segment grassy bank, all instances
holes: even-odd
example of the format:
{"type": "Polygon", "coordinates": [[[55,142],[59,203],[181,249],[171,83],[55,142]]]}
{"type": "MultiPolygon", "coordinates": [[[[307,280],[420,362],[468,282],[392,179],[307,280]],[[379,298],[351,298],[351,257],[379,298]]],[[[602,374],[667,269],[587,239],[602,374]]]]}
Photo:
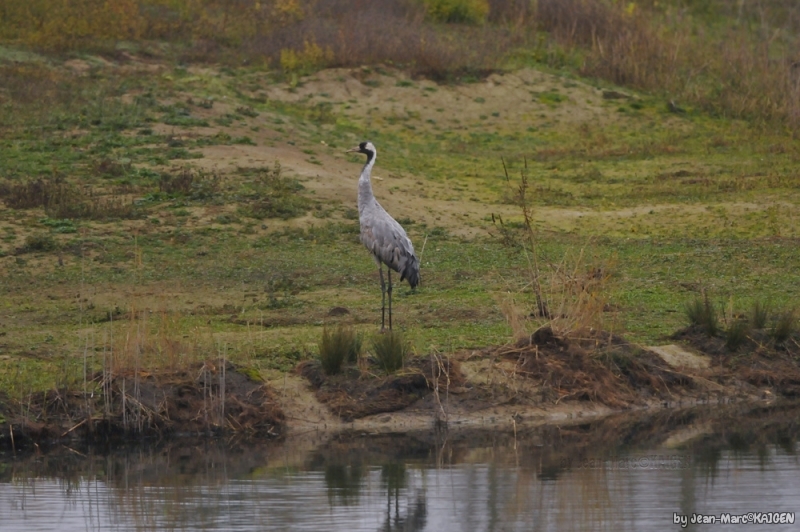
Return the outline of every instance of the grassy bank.
{"type": "MultiPolygon", "coordinates": [[[[0,47],[0,278],[0,388],[16,400],[57,387],[91,391],[94,371],[173,368],[220,357],[274,376],[315,355],[323,326],[344,322],[369,335],[378,329],[380,292],[374,264],[359,242],[354,185],[363,162],[342,152],[367,137],[378,146],[375,194],[407,229],[422,260],[422,286],[413,294],[406,286],[395,291],[395,320],[418,355],[500,344],[543,323],[530,314],[535,307],[526,232],[517,190],[522,171],[530,179],[527,197],[542,278],[549,298],[556,302],[575,287],[591,283],[594,309],[584,325],[601,326],[644,344],[659,343],[685,323],[684,304],[706,293],[729,319],[759,299],[782,309],[794,305],[798,295],[798,150],[787,114],[758,115],[714,99],[677,99],[639,79],[620,87],[599,71],[593,46],[570,48],[555,26],[546,28],[552,40],[530,40],[547,20],[524,12],[513,44],[490,61],[516,68],[481,78],[462,74],[479,71],[480,63],[462,65],[459,76],[423,76],[408,60],[403,68],[338,61],[337,55],[303,67],[281,67],[281,49],[305,50],[304,45],[278,47],[265,66],[222,67],[206,62],[173,62],[174,41],[155,54],[148,39],[120,56],[85,44],[54,54],[43,43],[0,47]],[[538,54],[543,50],[584,58],[576,63],[538,54]],[[329,63],[348,68],[314,70],[329,63]]],[[[508,25],[495,9],[483,25],[452,26],[454,32],[490,34],[508,25]]],[[[445,32],[450,26],[404,12],[405,20],[445,32]]],[[[309,16],[270,23],[314,27],[309,16]]],[[[218,49],[244,52],[245,40],[218,49]]],[[[710,42],[724,31],[709,23],[710,42]]]]}

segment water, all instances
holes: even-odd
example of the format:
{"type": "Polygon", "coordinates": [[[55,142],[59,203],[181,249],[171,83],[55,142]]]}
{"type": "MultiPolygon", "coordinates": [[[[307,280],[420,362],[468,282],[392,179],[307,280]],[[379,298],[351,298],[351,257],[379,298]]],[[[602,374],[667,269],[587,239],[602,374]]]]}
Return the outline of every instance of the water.
{"type": "MultiPolygon", "coordinates": [[[[313,433],[282,442],[251,443],[181,441],[158,445],[138,445],[103,453],[96,449],[58,447],[38,456],[0,455],[0,531],[187,530],[430,531],[679,530],[675,515],[800,511],[799,410],[782,408],[765,410],[664,412],[648,418],[625,416],[589,424],[528,429],[517,433],[494,431],[433,431],[408,435],[340,435],[333,438],[313,433]]],[[[794,525],[687,525],[686,530],[800,530],[800,522],[794,525]]]]}

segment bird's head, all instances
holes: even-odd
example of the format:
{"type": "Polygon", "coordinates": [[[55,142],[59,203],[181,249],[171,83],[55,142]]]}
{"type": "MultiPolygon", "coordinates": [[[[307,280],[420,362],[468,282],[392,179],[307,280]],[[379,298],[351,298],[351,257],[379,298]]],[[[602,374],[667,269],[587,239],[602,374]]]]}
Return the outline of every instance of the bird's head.
{"type": "Polygon", "coordinates": [[[354,152],[366,154],[368,156],[368,160],[370,160],[375,156],[376,152],[375,146],[369,141],[365,141],[360,143],[357,147],[347,150],[347,153],[354,152]]]}

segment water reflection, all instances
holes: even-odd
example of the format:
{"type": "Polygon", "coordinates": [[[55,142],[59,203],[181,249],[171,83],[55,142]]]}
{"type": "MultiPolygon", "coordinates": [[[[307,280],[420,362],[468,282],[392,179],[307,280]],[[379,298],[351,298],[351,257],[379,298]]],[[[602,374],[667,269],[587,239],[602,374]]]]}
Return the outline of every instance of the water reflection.
{"type": "MultiPolygon", "coordinates": [[[[798,407],[742,408],[716,408],[619,417],[593,423],[533,428],[516,434],[493,431],[435,431],[406,435],[342,435],[332,438],[313,435],[284,442],[247,443],[209,442],[193,445],[182,443],[129,447],[104,453],[97,449],[53,449],[40,456],[0,457],[0,529],[5,530],[363,530],[375,531],[472,530],[661,530],[673,526],[673,514],[761,511],[795,511],[800,495],[800,464],[798,454],[798,407]]],[[[688,524],[687,530],[709,529],[688,524]]]]}

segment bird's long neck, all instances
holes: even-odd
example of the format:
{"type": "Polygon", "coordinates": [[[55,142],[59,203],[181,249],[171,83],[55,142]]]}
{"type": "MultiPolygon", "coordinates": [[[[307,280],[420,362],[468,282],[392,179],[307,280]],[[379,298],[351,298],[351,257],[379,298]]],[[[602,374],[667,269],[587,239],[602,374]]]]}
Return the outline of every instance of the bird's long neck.
{"type": "Polygon", "coordinates": [[[376,155],[377,154],[370,152],[366,163],[362,170],[358,184],[358,201],[359,213],[375,198],[372,190],[370,176],[376,159],[376,155]]]}

